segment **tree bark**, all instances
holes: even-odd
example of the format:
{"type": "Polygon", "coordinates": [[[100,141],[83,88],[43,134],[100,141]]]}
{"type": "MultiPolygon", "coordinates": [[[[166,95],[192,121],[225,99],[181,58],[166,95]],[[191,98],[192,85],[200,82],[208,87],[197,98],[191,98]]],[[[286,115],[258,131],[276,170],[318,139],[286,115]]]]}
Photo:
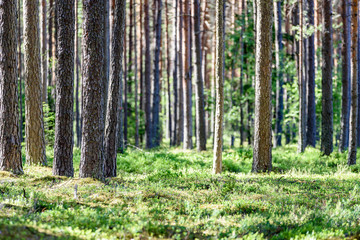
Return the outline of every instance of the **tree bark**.
{"type": "Polygon", "coordinates": [[[177,139],[176,144],[178,147],[183,140],[184,134],[184,97],[183,92],[184,94],[183,85],[183,61],[183,23],[184,19],[183,14],[183,0],[178,0],[179,2],[179,26],[178,30],[179,36],[179,46],[178,59],[178,63],[179,75],[177,88],[178,90],[178,113],[179,111],[177,118],[177,139]]]}
{"type": "Polygon", "coordinates": [[[276,55],[275,53],[276,65],[276,77],[277,75],[276,82],[276,108],[275,139],[275,147],[281,146],[282,135],[283,115],[283,107],[284,109],[283,102],[283,68],[282,53],[283,49],[282,38],[283,38],[282,33],[282,23],[281,4],[281,0],[274,1],[275,33],[275,47],[276,55]]]}
{"type": "Polygon", "coordinates": [[[80,45],[79,40],[79,35],[78,14],[78,1],[80,0],[75,0],[75,41],[74,45],[75,59],[75,75],[76,79],[75,88],[75,113],[76,133],[76,146],[79,147],[81,146],[81,127],[80,120],[81,122],[80,111],[80,99],[79,101],[80,95],[80,76],[79,71],[81,71],[80,66],[81,66],[79,56],[80,45]]]}
{"type": "Polygon", "coordinates": [[[323,25],[322,48],[322,57],[323,61],[322,68],[322,125],[321,144],[321,148],[322,152],[326,155],[330,155],[333,151],[333,106],[332,83],[332,72],[333,68],[332,49],[332,0],[323,0],[323,25]]]}
{"type": "MultiPolygon", "coordinates": [[[[134,11],[134,55],[135,53],[134,60],[134,74],[135,94],[135,146],[138,147],[139,147],[139,120],[138,101],[138,58],[137,39],[137,26],[136,13],[137,9],[135,6],[134,11]]],[[[140,58],[142,58],[142,55],[140,55],[140,58]]]]}
{"type": "Polygon", "coordinates": [[[42,36],[41,43],[42,41],[41,48],[41,57],[42,61],[41,64],[42,78],[42,82],[43,86],[42,87],[43,91],[42,96],[42,100],[43,102],[47,102],[47,53],[47,36],[46,29],[47,25],[46,21],[47,15],[47,11],[46,0],[42,0],[41,9],[42,19],[41,32],[42,36]]]}
{"type": "Polygon", "coordinates": [[[174,37],[173,42],[174,40],[173,65],[173,90],[174,96],[173,107],[174,115],[173,113],[174,121],[173,132],[171,141],[171,145],[175,147],[178,137],[179,139],[178,132],[178,114],[179,110],[178,105],[178,36],[177,38],[178,34],[177,35],[178,29],[178,0],[174,0],[174,7],[175,5],[174,12],[173,33],[174,37]]]}
{"type": "Polygon", "coordinates": [[[356,164],[357,146],[357,131],[358,125],[357,127],[358,111],[358,0],[352,0],[352,9],[351,13],[352,23],[351,28],[352,32],[351,47],[351,100],[350,123],[350,134],[348,160],[348,165],[352,165],[356,164]]]}
{"type": "Polygon", "coordinates": [[[119,112],[120,82],[122,79],[121,74],[122,70],[124,34],[125,34],[125,18],[126,0],[115,0],[114,18],[111,31],[112,33],[111,43],[110,68],[109,99],[107,106],[106,124],[105,131],[104,145],[105,167],[104,171],[105,177],[115,177],[116,175],[117,138],[118,129],[117,131],[119,112]]]}
{"type": "Polygon", "coordinates": [[[103,126],[103,114],[102,105],[103,94],[104,64],[104,50],[103,46],[104,40],[104,17],[105,3],[101,0],[83,0],[83,14],[84,18],[83,27],[83,54],[84,58],[82,71],[83,73],[83,130],[82,145],[81,149],[80,176],[82,178],[89,177],[103,179],[103,171],[104,165],[102,149],[102,143],[104,131],[103,126]]]}
{"type": "Polygon", "coordinates": [[[271,119],[272,115],[271,110],[271,81],[272,47],[272,9],[273,5],[271,0],[264,0],[260,1],[256,1],[257,16],[256,19],[256,47],[255,96],[255,114],[254,137],[254,147],[252,171],[255,172],[270,172],[272,167],[272,160],[271,151],[272,153],[271,119]]]}
{"type": "Polygon", "coordinates": [[[216,82],[216,103],[215,124],[214,147],[213,170],[213,174],[218,174],[222,172],[222,158],[223,138],[224,104],[224,55],[224,0],[216,0],[215,14],[216,24],[216,68],[215,72],[216,82]]]}
{"type": "Polygon", "coordinates": [[[350,70],[350,38],[351,32],[350,34],[351,16],[351,8],[349,0],[342,0],[342,14],[341,12],[343,27],[343,31],[342,38],[343,36],[341,53],[342,57],[342,98],[341,121],[341,127],[339,147],[339,151],[341,152],[345,151],[348,147],[349,143],[349,126],[350,104],[350,70]]]}
{"type": "Polygon", "coordinates": [[[173,121],[172,114],[171,104],[172,106],[171,97],[170,79],[171,75],[171,61],[170,48],[171,44],[169,28],[170,23],[169,18],[169,2],[166,0],[165,2],[166,30],[165,28],[166,38],[166,60],[167,66],[166,64],[167,82],[167,99],[168,97],[167,106],[167,114],[168,118],[167,121],[168,133],[168,137],[170,140],[170,147],[172,144],[172,119],[173,121]]]}
{"type": "Polygon", "coordinates": [[[41,70],[40,47],[39,18],[39,4],[38,0],[24,0],[24,24],[25,68],[25,93],[26,99],[25,103],[26,125],[26,160],[27,164],[46,164],[44,128],[42,101],[42,91],[41,70]]]}
{"type": "Polygon", "coordinates": [[[74,176],[73,159],[73,116],[74,94],[74,55],[75,9],[74,0],[63,0],[58,2],[57,7],[58,37],[58,56],[57,75],[56,94],[57,98],[56,105],[55,132],[54,156],[53,169],[53,174],[58,175],[72,177],[74,176]]]}
{"type": "Polygon", "coordinates": [[[204,97],[203,80],[201,67],[202,65],[201,37],[200,20],[200,5],[199,0],[194,0],[194,26],[195,36],[196,58],[196,130],[197,150],[202,151],[206,150],[206,131],[204,101],[204,97]]]}
{"type": "Polygon", "coordinates": [[[150,35],[149,14],[149,0],[144,0],[144,18],[145,40],[145,77],[145,109],[146,121],[145,125],[146,139],[146,148],[151,148],[152,146],[152,135],[151,122],[152,124],[151,117],[151,84],[150,73],[151,69],[150,44],[150,35]]]}
{"type": "MultiPolygon", "coordinates": [[[[307,89],[307,129],[306,136],[307,144],[315,148],[316,142],[316,114],[315,91],[315,56],[314,33],[308,37],[308,56],[307,60],[308,64],[308,70],[307,74],[308,78],[307,89]]],[[[314,0],[308,0],[308,18],[310,26],[314,26],[314,0]]]]}
{"type": "Polygon", "coordinates": [[[17,25],[17,10],[15,1],[4,1],[0,3],[0,87],[0,170],[13,172],[15,174],[22,174],[23,172],[22,166],[20,134],[19,129],[18,92],[17,65],[17,25]]]}

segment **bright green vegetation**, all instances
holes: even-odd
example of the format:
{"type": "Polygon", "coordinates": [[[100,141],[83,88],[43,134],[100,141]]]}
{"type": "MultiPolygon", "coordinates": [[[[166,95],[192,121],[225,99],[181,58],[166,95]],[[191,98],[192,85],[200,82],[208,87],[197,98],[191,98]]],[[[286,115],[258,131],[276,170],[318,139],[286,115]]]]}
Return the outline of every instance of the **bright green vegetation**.
{"type": "MultiPolygon", "coordinates": [[[[51,176],[51,168],[43,167],[25,167],[25,174],[17,178],[5,172],[0,172],[0,238],[19,239],[100,239],[137,238],[214,239],[222,238],[267,239],[357,239],[360,235],[360,179],[357,166],[350,168],[346,166],[346,154],[335,153],[329,157],[322,157],[317,149],[309,149],[303,154],[296,154],[296,146],[274,149],[273,160],[274,172],[270,174],[251,174],[252,153],[250,149],[224,150],[224,173],[217,176],[211,174],[212,153],[185,152],[175,149],[169,150],[161,149],[151,152],[131,151],[119,156],[118,163],[119,177],[100,182],[90,179],[55,177],[51,176]],[[77,199],[74,198],[74,189],[77,184],[77,199]]],[[[74,165],[78,171],[80,157],[80,150],[75,150],[74,165]]]]}

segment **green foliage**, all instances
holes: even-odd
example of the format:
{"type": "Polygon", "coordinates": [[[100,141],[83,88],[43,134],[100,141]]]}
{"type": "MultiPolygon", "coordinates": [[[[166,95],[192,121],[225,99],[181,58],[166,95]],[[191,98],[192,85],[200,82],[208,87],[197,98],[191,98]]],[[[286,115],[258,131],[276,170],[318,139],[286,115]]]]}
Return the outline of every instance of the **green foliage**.
{"type": "Polygon", "coordinates": [[[52,147],[54,146],[55,136],[55,112],[51,110],[49,104],[45,103],[43,105],[44,123],[45,138],[46,144],[47,146],[52,147]]]}
{"type": "MultiPolygon", "coordinates": [[[[296,145],[273,149],[273,174],[251,174],[252,150],[247,148],[224,151],[223,175],[215,175],[211,174],[212,151],[200,153],[175,149],[146,152],[129,150],[124,154],[118,156],[118,177],[101,182],[90,179],[77,179],[80,159],[80,149],[74,149],[75,178],[51,176],[51,167],[33,167],[25,166],[25,175],[16,178],[4,173],[0,173],[0,238],[11,239],[113,239],[126,238],[145,239],[149,238],[194,239],[328,239],[358,238],[360,233],[359,228],[360,203],[358,165],[350,168],[346,166],[346,154],[334,153],[329,157],[322,156],[319,150],[309,148],[302,154],[296,154],[296,145]],[[77,199],[73,198],[75,185],[77,186],[77,199]]],[[[48,157],[51,166],[51,152],[48,148],[48,157]]]]}

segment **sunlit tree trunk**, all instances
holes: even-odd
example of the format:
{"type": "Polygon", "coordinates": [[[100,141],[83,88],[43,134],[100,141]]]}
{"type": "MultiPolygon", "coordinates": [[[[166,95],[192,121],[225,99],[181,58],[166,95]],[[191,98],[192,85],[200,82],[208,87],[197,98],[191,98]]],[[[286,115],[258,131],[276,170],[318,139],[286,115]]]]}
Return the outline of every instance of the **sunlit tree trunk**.
{"type": "Polygon", "coordinates": [[[184,73],[183,66],[183,20],[184,22],[183,13],[183,0],[178,0],[179,2],[179,25],[178,29],[179,37],[179,44],[178,61],[178,65],[179,75],[177,88],[178,90],[178,106],[177,127],[177,138],[176,144],[178,147],[183,140],[184,130],[184,97],[183,92],[184,94],[183,87],[183,71],[184,73]]]}

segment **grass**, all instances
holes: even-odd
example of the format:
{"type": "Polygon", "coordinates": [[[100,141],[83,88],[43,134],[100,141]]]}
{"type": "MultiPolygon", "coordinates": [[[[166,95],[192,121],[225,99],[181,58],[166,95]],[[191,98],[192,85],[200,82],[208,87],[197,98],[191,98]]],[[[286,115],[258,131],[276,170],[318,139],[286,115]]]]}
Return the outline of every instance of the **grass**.
{"type": "MultiPolygon", "coordinates": [[[[101,182],[91,179],[78,179],[78,171],[75,178],[55,177],[51,175],[51,167],[25,167],[25,175],[17,177],[5,172],[0,172],[0,239],[146,239],[150,238],[195,239],[358,239],[360,235],[360,189],[359,166],[346,167],[346,154],[335,153],[329,157],[321,156],[319,150],[309,148],[302,154],[296,154],[296,146],[288,146],[273,150],[273,174],[251,174],[252,153],[251,149],[225,149],[224,154],[224,173],[216,176],[211,174],[212,152],[198,153],[194,151],[184,151],[177,149],[159,149],[155,151],[147,152],[129,150],[118,158],[118,177],[101,182]],[[74,187],[77,186],[77,198],[74,197],[74,187]]],[[[77,172],[80,160],[80,152],[77,148],[74,152],[74,166],[77,172]]],[[[49,163],[52,157],[49,150],[49,163]]]]}

